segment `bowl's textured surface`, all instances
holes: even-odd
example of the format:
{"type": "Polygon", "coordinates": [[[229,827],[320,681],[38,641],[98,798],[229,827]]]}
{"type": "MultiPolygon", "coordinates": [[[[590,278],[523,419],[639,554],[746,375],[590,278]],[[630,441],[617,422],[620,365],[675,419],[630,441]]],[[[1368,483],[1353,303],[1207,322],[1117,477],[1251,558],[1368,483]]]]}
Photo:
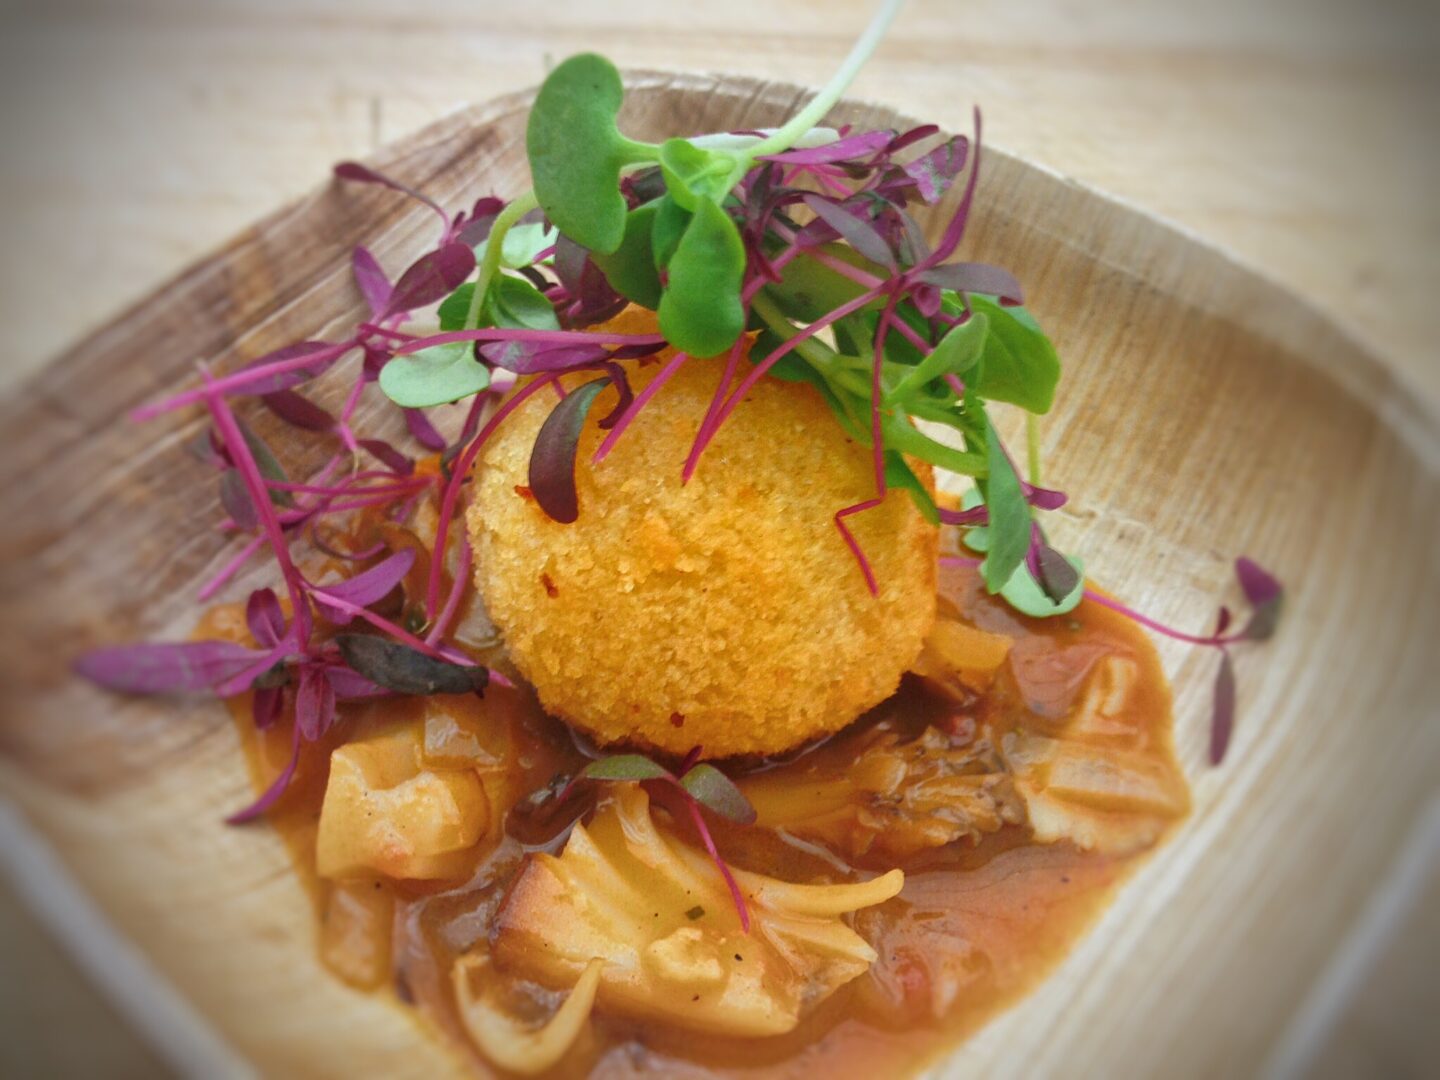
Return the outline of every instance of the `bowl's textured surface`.
{"type": "MultiPolygon", "coordinates": [[[[943,1071],[956,1076],[1250,1074],[1258,1067],[1433,790],[1440,731],[1431,714],[1440,692],[1440,559],[1440,434],[1390,374],[1314,310],[1189,237],[999,151],[987,151],[966,256],[1013,269],[1068,365],[1057,408],[1044,429],[1051,481],[1073,494],[1054,531],[1105,586],[1168,623],[1204,627],[1218,597],[1234,599],[1229,559],[1242,551],[1274,569],[1291,589],[1278,639],[1238,657],[1241,715],[1229,761],[1218,771],[1203,767],[1213,655],[1160,643],[1176,689],[1177,746],[1194,785],[1195,813],[1125,889],[1095,929],[1038,993],[982,1031],[943,1071]]],[[[262,828],[226,829],[219,819],[248,800],[249,781],[225,712],[217,705],[115,699],[80,684],[68,674],[70,657],[89,645],[190,632],[194,590],[233,550],[207,523],[219,515],[212,474],[182,449],[203,421],[189,412],[135,428],[124,411],[191,379],[195,359],[230,365],[293,340],[337,331],[361,314],[348,252],[362,241],[393,271],[435,237],[429,212],[378,189],[330,185],[247,232],[0,404],[0,484],[8,508],[0,546],[0,786],[110,918],[239,1053],[268,1075],[437,1076],[454,1066],[402,1010],[344,989],[315,960],[312,910],[278,840],[262,828]]],[[[373,163],[452,205],[526,186],[522,137],[528,94],[466,110],[396,145],[373,163]]],[[[737,80],[635,75],[622,124],[639,137],[772,125],[802,96],[796,88],[737,80]]],[[[907,124],[884,108],[843,105],[836,118],[868,126],[907,124]]]]}

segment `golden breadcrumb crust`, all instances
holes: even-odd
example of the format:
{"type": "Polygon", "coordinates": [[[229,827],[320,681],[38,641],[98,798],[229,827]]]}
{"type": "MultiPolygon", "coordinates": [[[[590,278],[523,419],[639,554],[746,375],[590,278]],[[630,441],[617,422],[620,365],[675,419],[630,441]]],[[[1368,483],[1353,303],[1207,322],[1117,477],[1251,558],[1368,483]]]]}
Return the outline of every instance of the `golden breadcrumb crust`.
{"type": "MultiPolygon", "coordinates": [[[[679,754],[702,745],[705,757],[777,753],[841,728],[892,693],[918,654],[935,615],[937,530],[923,520],[906,493],[893,491],[881,507],[848,519],[877,575],[881,594],[874,598],[832,521],[835,511],[874,494],[870,451],[847,438],[814,388],[767,378],[759,382],[712,442],[689,485],[680,484],[681,467],[724,367],[722,359],[691,360],[658,392],[598,467],[590,459],[603,434],[596,426],[617,400],[610,386],[600,393],[590,412],[576,461],[580,519],[569,526],[549,520],[528,492],[528,460],[538,429],[558,398],[544,389],[503,424],[481,457],[468,518],[479,590],[516,666],[535,687],[546,710],[606,743],[625,741],[679,754]]],[[[631,333],[653,328],[653,314],[631,310],[611,325],[631,333]]],[[[637,393],[662,366],[657,362],[630,366],[637,393]]],[[[585,372],[566,379],[571,387],[597,376],[585,372]]]]}

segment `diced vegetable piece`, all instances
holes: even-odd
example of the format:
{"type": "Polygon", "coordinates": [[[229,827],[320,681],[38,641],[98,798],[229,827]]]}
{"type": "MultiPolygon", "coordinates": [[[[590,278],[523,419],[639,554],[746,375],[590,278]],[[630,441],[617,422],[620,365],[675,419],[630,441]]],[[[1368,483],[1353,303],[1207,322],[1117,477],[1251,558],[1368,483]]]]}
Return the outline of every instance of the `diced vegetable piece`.
{"type": "Polygon", "coordinates": [[[1003,760],[988,740],[958,743],[936,728],[929,728],[919,737],[903,743],[894,732],[882,731],[847,759],[842,773],[819,772],[802,761],[743,780],[740,786],[757,811],[759,825],[818,839],[856,858],[874,852],[893,860],[964,838],[974,842],[1007,824],[1021,824],[1025,820],[1023,803],[1015,792],[1003,760]]]}
{"type": "Polygon", "coordinates": [[[450,768],[475,767],[483,773],[508,768],[513,749],[509,726],[502,718],[490,717],[486,700],[472,694],[462,695],[435,695],[424,700],[424,728],[423,759],[427,765],[450,768]]]}
{"type": "Polygon", "coordinates": [[[864,972],[876,955],[841,918],[843,914],[893,898],[904,882],[898,870],[858,884],[797,885],[742,871],[734,873],[755,921],[750,934],[744,934],[724,881],[707,855],[678,841],[656,826],[645,793],[638,785],[622,785],[612,790],[589,826],[576,825],[561,856],[532,855],[498,915],[497,957],[551,986],[572,983],[594,957],[605,959],[598,995],[605,1006],[638,1018],[735,1037],[758,1037],[791,1031],[803,1012],[864,972]]]}
{"type": "Polygon", "coordinates": [[[483,991],[477,992],[474,986],[475,973],[490,974],[489,956],[478,954],[459,958],[452,968],[452,981],[461,1021],[468,1035],[491,1062],[510,1072],[531,1075],[543,1072],[557,1064],[587,1029],[604,962],[595,958],[585,966],[569,995],[551,1017],[539,1028],[529,1027],[497,1006],[483,991]]]}
{"type": "Polygon", "coordinates": [[[321,924],[321,957],[327,968],[345,982],[360,989],[374,989],[389,977],[391,966],[390,948],[393,916],[393,896],[379,881],[371,879],[335,883],[330,891],[321,924]]]}
{"type": "Polygon", "coordinates": [[[1010,637],[981,630],[959,620],[942,616],[937,619],[912,670],[936,687],[963,701],[971,693],[982,693],[989,688],[999,668],[1004,664],[1013,643],[1010,637]]]}
{"type": "Polygon", "coordinates": [[[378,873],[397,878],[431,879],[452,877],[463,871],[465,853],[479,841],[489,825],[489,806],[482,783],[473,769],[432,770],[421,767],[421,733],[417,724],[406,724],[341,746],[332,753],[330,775],[321,811],[316,848],[317,870],[322,877],[350,878],[378,873]]]}

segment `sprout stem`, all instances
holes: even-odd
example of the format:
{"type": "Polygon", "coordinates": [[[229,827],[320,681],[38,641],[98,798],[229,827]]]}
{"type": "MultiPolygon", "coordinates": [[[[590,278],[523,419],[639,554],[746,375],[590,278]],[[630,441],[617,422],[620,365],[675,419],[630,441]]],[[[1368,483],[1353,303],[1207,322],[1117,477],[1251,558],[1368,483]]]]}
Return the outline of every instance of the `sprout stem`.
{"type": "Polygon", "coordinates": [[[469,328],[478,328],[484,298],[499,268],[506,234],[519,219],[537,207],[538,201],[534,191],[530,190],[516,198],[500,211],[492,226],[477,276],[475,287],[464,325],[469,328]]]}
{"type": "Polygon", "coordinates": [[[762,156],[778,153],[793,146],[797,140],[816,126],[839,100],[879,44],[903,4],[903,0],[883,0],[881,6],[833,77],[809,104],[773,134],[748,150],[746,155],[751,161],[762,156]]]}

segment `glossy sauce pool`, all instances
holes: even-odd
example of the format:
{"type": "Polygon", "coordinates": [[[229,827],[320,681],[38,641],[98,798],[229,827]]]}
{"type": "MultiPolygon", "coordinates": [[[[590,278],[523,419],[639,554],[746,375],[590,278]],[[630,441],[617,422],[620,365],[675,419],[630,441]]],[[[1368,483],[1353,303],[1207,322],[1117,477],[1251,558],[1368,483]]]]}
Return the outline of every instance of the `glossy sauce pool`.
{"type": "MultiPolygon", "coordinates": [[[[901,866],[906,886],[896,899],[854,914],[852,924],[879,954],[869,971],[839,989],[787,1035],[751,1040],[724,1039],[609,1014],[597,1005],[589,1033],[548,1075],[874,1078],[909,1075],[930,1063],[1037,984],[1061,960],[1106,904],[1114,889],[1164,834],[1160,827],[1122,852],[1083,851],[1070,842],[1035,843],[1025,825],[1007,824],[981,835],[887,859],[882,853],[834,852],[823,843],[758,827],[716,827],[716,839],[730,864],[790,881],[846,880],[901,866]]],[[[1186,792],[1173,758],[1169,690],[1152,646],[1131,621],[1088,600],[1069,615],[1041,621],[1024,618],[984,592],[973,569],[963,565],[941,568],[941,612],[1015,639],[1008,658],[987,692],[959,702],[909,676],[897,695],[838,735],[793,760],[728,769],[744,784],[747,768],[775,783],[802,783],[818,774],[842,775],[877,731],[905,740],[931,727],[956,744],[984,736],[997,744],[1017,728],[1043,735],[1061,730],[1097,666],[1109,656],[1127,659],[1135,672],[1123,716],[1109,735],[1174,771],[1182,814],[1186,792]]],[[[414,1007],[467,1057],[479,1075],[495,1074],[465,1039],[449,986],[450,965],[470,948],[484,946],[507,887],[530,851],[559,852],[573,822],[594,804],[583,796],[556,807],[556,781],[582,768],[587,758],[562,726],[541,714],[529,692],[491,687],[482,705],[485,721],[508,731],[516,780],[535,795],[510,811],[500,842],[477,850],[472,873],[462,885],[376,879],[365,883],[387,924],[365,947],[382,953],[359,976],[343,963],[338,969],[363,992],[389,994],[400,1007],[414,1007]]],[[[284,838],[316,904],[322,961],[335,970],[334,887],[315,873],[315,841],[331,751],[350,735],[346,707],[329,736],[304,750],[292,788],[267,819],[284,838]]],[[[235,699],[234,712],[256,782],[266,786],[291,757],[288,722],[264,733],[253,729],[246,699],[235,699]]],[[[399,717],[422,706],[414,699],[394,699],[372,709],[363,723],[399,717]]],[[[243,618],[232,609],[217,609],[208,620],[208,631],[243,635],[243,618]]],[[[1123,807],[1103,816],[1123,828],[1123,807]]],[[[687,841],[694,835],[677,820],[672,829],[687,841]]]]}

